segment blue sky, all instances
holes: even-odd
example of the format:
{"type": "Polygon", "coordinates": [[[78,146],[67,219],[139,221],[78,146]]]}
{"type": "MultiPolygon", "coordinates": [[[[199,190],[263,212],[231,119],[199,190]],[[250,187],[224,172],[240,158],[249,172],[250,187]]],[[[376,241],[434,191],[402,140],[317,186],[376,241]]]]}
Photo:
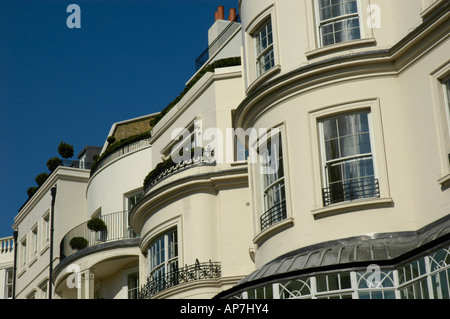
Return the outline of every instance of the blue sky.
{"type": "Polygon", "coordinates": [[[160,111],[182,92],[185,84],[195,72],[195,60],[207,46],[207,31],[214,22],[214,13],[219,5],[224,5],[226,17],[229,8],[239,6],[236,0],[0,0],[0,148],[3,154],[0,158],[0,193],[2,197],[0,212],[0,238],[12,235],[11,225],[19,209],[28,198],[27,189],[36,185],[34,178],[42,172],[48,172],[46,160],[58,155],[57,148],[61,140],[74,146],[75,155],[86,145],[103,146],[112,123],[160,111]],[[65,22],[69,15],[66,11],[68,4],[78,4],[81,10],[81,29],[69,29],[65,22]]]}

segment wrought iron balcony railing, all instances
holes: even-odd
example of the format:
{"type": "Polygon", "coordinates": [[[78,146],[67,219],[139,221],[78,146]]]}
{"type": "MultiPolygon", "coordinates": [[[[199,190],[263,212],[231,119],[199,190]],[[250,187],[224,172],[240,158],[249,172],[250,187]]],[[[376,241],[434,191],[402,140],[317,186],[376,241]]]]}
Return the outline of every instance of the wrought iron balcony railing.
{"type": "Polygon", "coordinates": [[[220,262],[206,262],[200,263],[196,258],[196,263],[192,265],[186,266],[167,273],[163,276],[153,277],[148,277],[146,283],[139,289],[139,299],[148,299],[152,296],[166,289],[185,283],[207,279],[216,279],[221,277],[221,266],[220,262]]]}
{"type": "Polygon", "coordinates": [[[107,229],[104,231],[100,231],[96,232],[91,230],[87,227],[87,221],[77,226],[71,230],[65,235],[60,244],[60,258],[62,259],[71,255],[77,251],[77,249],[73,249],[70,244],[71,238],[80,237],[87,239],[87,244],[86,248],[101,244],[107,242],[116,241],[126,239],[136,238],[139,237],[128,225],[128,211],[122,211],[101,216],[100,219],[102,219],[106,225],[107,229]]]}
{"type": "Polygon", "coordinates": [[[272,206],[269,210],[268,210],[260,217],[261,231],[262,231],[274,224],[279,222],[287,218],[286,205],[286,201],[284,200],[272,206]]]}
{"type": "Polygon", "coordinates": [[[378,179],[359,179],[359,180],[348,182],[332,184],[330,187],[325,188],[322,190],[323,196],[323,203],[325,207],[336,203],[348,201],[352,201],[360,199],[378,197],[380,196],[379,189],[379,184],[378,179]]]}
{"type": "Polygon", "coordinates": [[[211,166],[216,165],[215,158],[208,155],[207,156],[195,157],[188,160],[177,163],[173,163],[167,167],[166,167],[156,176],[150,179],[144,181],[144,194],[148,191],[154,186],[164,179],[176,173],[189,168],[197,166],[211,166]]]}
{"type": "Polygon", "coordinates": [[[93,163],[89,163],[84,161],[75,160],[71,160],[63,159],[60,166],[71,167],[76,168],[85,169],[87,170],[92,168],[93,163]]]}

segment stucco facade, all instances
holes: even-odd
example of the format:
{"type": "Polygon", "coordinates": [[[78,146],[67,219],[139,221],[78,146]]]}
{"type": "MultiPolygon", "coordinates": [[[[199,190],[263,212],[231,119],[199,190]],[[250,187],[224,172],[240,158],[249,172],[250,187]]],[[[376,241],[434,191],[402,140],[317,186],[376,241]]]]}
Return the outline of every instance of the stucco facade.
{"type": "Polygon", "coordinates": [[[127,141],[105,142],[99,158],[91,170],[60,167],[19,213],[12,228],[19,232],[15,298],[45,297],[38,287],[50,279],[54,298],[72,299],[113,298],[169,299],[216,298],[269,299],[273,298],[448,299],[450,288],[450,101],[450,3],[442,0],[380,0],[330,1],[240,0],[238,4],[239,17],[233,21],[217,20],[209,31],[210,46],[218,35],[224,36],[192,77],[182,98],[160,114],[153,114],[113,124],[108,137],[136,122],[140,124],[127,141]],[[43,228],[51,209],[51,189],[56,183],[53,277],[48,277],[49,249],[41,245],[36,259],[28,259],[22,264],[21,246],[31,247],[36,229],[43,228]],[[101,219],[108,230],[92,230],[88,224],[94,218],[101,219]],[[88,243],[82,248],[74,248],[70,243],[74,237],[84,237],[88,243]]]}

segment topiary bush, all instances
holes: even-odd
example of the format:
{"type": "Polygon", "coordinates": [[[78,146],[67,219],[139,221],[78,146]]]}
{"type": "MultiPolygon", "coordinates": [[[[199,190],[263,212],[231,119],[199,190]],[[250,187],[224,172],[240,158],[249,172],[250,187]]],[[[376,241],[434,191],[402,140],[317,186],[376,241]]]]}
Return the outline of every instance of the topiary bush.
{"type": "Polygon", "coordinates": [[[71,239],[69,243],[72,249],[80,250],[86,248],[88,245],[88,241],[86,238],[82,237],[75,237],[71,239]]]}
{"type": "Polygon", "coordinates": [[[49,174],[45,172],[43,173],[42,173],[36,176],[35,180],[39,187],[40,186],[47,180],[47,179],[49,175],[49,174]]]}
{"type": "Polygon", "coordinates": [[[53,157],[47,161],[47,166],[50,172],[53,172],[55,169],[61,165],[62,165],[62,161],[61,159],[57,157],[53,157]]]}
{"type": "Polygon", "coordinates": [[[107,230],[107,227],[103,220],[99,218],[95,217],[88,221],[87,226],[90,230],[98,232],[99,231],[103,231],[107,230]]]}
{"type": "Polygon", "coordinates": [[[68,159],[74,156],[74,149],[72,145],[65,143],[62,141],[61,141],[58,147],[58,152],[63,158],[68,159]]]}
{"type": "Polygon", "coordinates": [[[27,190],[27,193],[30,199],[34,194],[35,194],[38,188],[39,187],[34,186],[33,187],[29,187],[27,190]]]}
{"type": "Polygon", "coordinates": [[[107,138],[107,142],[110,144],[111,144],[115,143],[116,139],[114,136],[110,136],[107,138]]]}

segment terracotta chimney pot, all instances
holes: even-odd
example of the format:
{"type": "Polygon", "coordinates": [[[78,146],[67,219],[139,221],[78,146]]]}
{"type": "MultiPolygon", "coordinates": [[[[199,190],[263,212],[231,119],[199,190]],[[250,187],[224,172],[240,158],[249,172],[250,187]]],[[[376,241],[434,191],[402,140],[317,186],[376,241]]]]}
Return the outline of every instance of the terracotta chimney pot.
{"type": "Polygon", "coordinates": [[[218,6],[218,19],[223,20],[224,20],[224,6],[218,6]]]}
{"type": "Polygon", "coordinates": [[[229,15],[228,20],[230,21],[234,21],[236,18],[236,9],[234,8],[230,8],[229,11],[229,15]]]}

